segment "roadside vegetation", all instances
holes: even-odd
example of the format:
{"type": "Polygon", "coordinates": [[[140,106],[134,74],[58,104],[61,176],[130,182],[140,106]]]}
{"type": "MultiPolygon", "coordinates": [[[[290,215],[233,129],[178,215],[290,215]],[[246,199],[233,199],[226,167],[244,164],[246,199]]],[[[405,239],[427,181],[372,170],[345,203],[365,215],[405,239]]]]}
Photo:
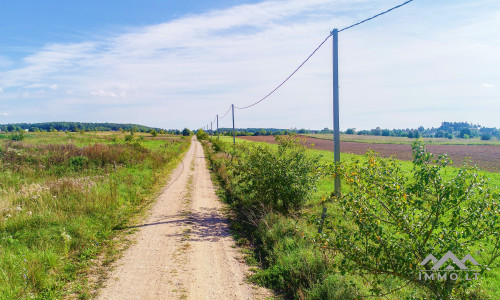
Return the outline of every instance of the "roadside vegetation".
{"type": "Polygon", "coordinates": [[[439,299],[494,299],[500,296],[499,246],[500,222],[499,192],[500,178],[497,173],[480,172],[472,167],[448,167],[449,160],[446,156],[436,157],[427,152],[421,141],[413,144],[414,158],[412,162],[381,158],[372,152],[364,156],[343,154],[342,164],[337,167],[331,164],[333,153],[308,149],[292,137],[280,138],[278,145],[240,141],[235,146],[222,136],[219,142],[216,138],[203,142],[207,156],[220,185],[219,195],[231,206],[234,219],[232,224],[238,243],[253,245],[254,253],[247,261],[261,265],[251,280],[278,291],[287,298],[304,299],[357,299],[369,296],[382,296],[392,299],[432,298],[439,299]],[[425,281],[419,279],[420,264],[430,252],[439,259],[450,250],[460,259],[470,253],[481,264],[478,281],[457,280],[425,281]],[[333,197],[333,178],[335,171],[343,178],[342,197],[333,197]],[[317,234],[323,205],[329,209],[321,234],[317,234]]]}
{"type": "Polygon", "coordinates": [[[75,133],[54,132],[50,133],[22,133],[22,138],[14,138],[6,134],[0,136],[0,299],[58,299],[70,294],[83,299],[91,297],[87,284],[87,272],[94,260],[104,251],[108,251],[118,230],[126,226],[129,220],[149,203],[162,185],[168,174],[188,148],[191,139],[177,136],[141,133],[75,133]]]}

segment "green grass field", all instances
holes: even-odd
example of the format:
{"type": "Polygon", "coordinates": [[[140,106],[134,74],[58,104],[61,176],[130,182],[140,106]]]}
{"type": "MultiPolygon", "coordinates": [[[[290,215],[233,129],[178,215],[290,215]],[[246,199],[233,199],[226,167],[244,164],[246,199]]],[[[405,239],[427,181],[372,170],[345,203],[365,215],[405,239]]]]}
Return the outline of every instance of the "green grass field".
{"type": "Polygon", "coordinates": [[[113,251],[112,237],[135,215],[147,206],[188,147],[191,139],[174,136],[159,136],[153,139],[149,134],[135,134],[132,142],[126,143],[122,133],[97,132],[93,133],[55,133],[28,133],[22,141],[11,141],[8,135],[0,137],[0,299],[58,299],[70,295],[84,299],[90,297],[87,272],[95,259],[105,251],[113,251]]]}
{"type": "MultiPolygon", "coordinates": [[[[412,144],[415,139],[411,139],[406,137],[376,136],[368,135],[357,135],[341,134],[340,137],[341,141],[348,142],[370,143],[387,144],[412,144]]],[[[425,144],[434,145],[500,145],[500,141],[494,138],[489,141],[484,141],[478,138],[470,139],[460,139],[434,138],[423,138],[425,144]]],[[[333,134],[305,134],[304,135],[320,139],[333,140],[333,134]]]]}
{"type": "MultiPolygon", "coordinates": [[[[334,158],[334,155],[332,151],[316,150],[310,150],[313,155],[317,155],[321,156],[320,162],[324,163],[333,162],[334,158]]],[[[480,172],[484,175],[491,180],[492,185],[500,187],[500,172],[480,172]]],[[[359,158],[363,156],[357,155],[348,153],[341,153],[341,161],[349,161],[355,158],[359,158]]],[[[277,144],[270,144],[263,142],[255,142],[236,138],[236,143],[247,143],[262,144],[268,145],[272,147],[277,147],[277,144]]],[[[412,167],[412,163],[413,162],[409,161],[397,160],[402,166],[404,170],[410,171],[412,167]]],[[[450,176],[460,168],[457,167],[452,167],[450,166],[445,168],[450,176]]],[[[220,136],[221,141],[232,144],[232,137],[220,136]]],[[[325,189],[321,188],[318,190],[321,192],[332,192],[325,185],[325,189]]],[[[320,187],[324,185],[321,183],[320,187]]],[[[326,182],[323,179],[322,182],[326,182]]]]}
{"type": "MultiPolygon", "coordinates": [[[[294,274],[304,268],[314,268],[310,265],[315,261],[313,257],[319,254],[299,237],[289,234],[282,236],[284,232],[301,230],[304,235],[314,236],[317,228],[300,219],[279,217],[279,220],[266,221],[274,225],[268,231],[259,233],[266,238],[274,242],[271,256],[274,261],[272,265],[257,275],[257,281],[280,290],[286,283],[278,284],[272,278],[286,276],[282,274],[294,274]],[[297,264],[296,268],[288,264],[297,264]]],[[[339,281],[352,282],[362,291],[363,287],[363,280],[354,276],[340,277],[336,275],[320,275],[329,277],[316,287],[309,287],[308,298],[319,299],[324,296],[325,290],[335,294],[335,289],[342,290],[345,286],[338,286],[339,281]],[[324,295],[318,297],[310,295],[324,295]]],[[[304,208],[305,214],[320,214],[322,207],[322,197],[330,194],[333,190],[333,178],[323,178],[318,181],[316,193],[304,208]]],[[[481,290],[492,299],[500,298],[500,270],[497,268],[485,275],[481,282],[481,290]]],[[[404,288],[389,298],[398,299],[412,297],[420,298],[424,296],[421,291],[417,291],[410,288],[404,288]]],[[[333,151],[310,150],[311,155],[321,156],[320,162],[324,163],[333,162],[333,151]]],[[[489,179],[493,186],[500,187],[500,173],[480,172],[489,179]]],[[[442,174],[445,179],[449,179],[458,172],[459,168],[453,167],[446,167],[442,174]]],[[[412,162],[408,161],[398,161],[401,165],[403,170],[410,174],[413,167],[412,162]]],[[[347,161],[363,157],[359,155],[341,153],[341,161],[347,161]]],[[[311,271],[312,280],[321,274],[335,271],[317,268],[315,272],[311,271]]],[[[236,143],[244,143],[265,144],[272,148],[278,145],[259,142],[253,142],[236,138],[236,143]]],[[[329,203],[327,206],[330,213],[334,214],[338,209],[335,203],[329,203]]],[[[292,275],[287,279],[294,282],[307,275],[292,275]]],[[[232,137],[219,137],[224,142],[232,145],[232,137]]],[[[388,283],[397,287],[399,281],[395,280],[388,283]]],[[[341,187],[346,192],[346,184],[341,187]]]]}

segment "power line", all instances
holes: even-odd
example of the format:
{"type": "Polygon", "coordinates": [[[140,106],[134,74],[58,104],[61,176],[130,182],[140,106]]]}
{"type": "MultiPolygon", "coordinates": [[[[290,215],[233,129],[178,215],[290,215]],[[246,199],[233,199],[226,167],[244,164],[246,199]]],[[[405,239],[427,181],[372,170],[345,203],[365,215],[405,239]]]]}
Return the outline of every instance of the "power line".
{"type": "MultiPolygon", "coordinates": [[[[243,109],[249,108],[265,100],[275,92],[282,86],[308,61],[323,45],[332,35],[332,33],[325,38],[325,39],[299,66],[275,88],[270,92],[262,98],[255,102],[249,105],[242,107],[234,107],[240,110],[243,109]]],[[[347,30],[361,24],[376,18],[389,12],[396,9],[406,5],[415,0],[409,0],[401,4],[391,8],[385,11],[356,23],[338,30],[338,32],[343,32],[341,31],[347,30]]],[[[231,109],[231,106],[228,111],[224,115],[221,119],[227,115],[231,109]]]]}
{"type": "Polygon", "coordinates": [[[349,26],[339,30],[338,32],[342,32],[343,31],[351,28],[361,24],[368,21],[385,14],[391,11],[401,7],[415,0],[410,0],[403,3],[376,15],[373,16],[364,20],[349,26]]]}
{"type": "Polygon", "coordinates": [[[261,102],[267,98],[271,95],[276,91],[294,75],[320,48],[332,35],[331,33],[330,35],[326,37],[324,41],[303,61],[291,74],[274,89],[272,91],[262,98],[254,103],[244,107],[236,107],[235,105],[235,108],[240,109],[244,109],[249,108],[261,102]]]}
{"type": "Polygon", "coordinates": [[[226,115],[227,117],[227,115],[231,109],[231,105],[228,110],[223,116],[218,119],[220,119],[224,118],[226,115]]]}

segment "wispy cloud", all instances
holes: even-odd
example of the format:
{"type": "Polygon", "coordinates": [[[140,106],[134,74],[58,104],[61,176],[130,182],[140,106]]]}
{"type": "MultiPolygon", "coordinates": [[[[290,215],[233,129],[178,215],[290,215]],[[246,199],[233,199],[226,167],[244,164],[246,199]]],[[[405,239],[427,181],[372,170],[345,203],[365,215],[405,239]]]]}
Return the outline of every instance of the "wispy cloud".
{"type": "MultiPolygon", "coordinates": [[[[20,110],[19,121],[50,120],[54,114],[66,120],[136,122],[163,127],[199,127],[225,111],[230,104],[246,105],[265,95],[297,66],[335,26],[340,28],[401,2],[396,0],[380,2],[365,0],[318,0],[268,1],[184,17],[166,23],[132,29],[126,33],[73,44],[50,44],[19,62],[21,66],[0,72],[0,86],[6,88],[0,99],[0,108],[11,111],[20,110]],[[45,108],[41,113],[27,108],[34,105],[45,108]]],[[[499,95],[478,94],[477,88],[485,78],[499,79],[495,66],[499,63],[500,42],[490,37],[499,36],[500,20],[498,13],[477,6],[467,7],[469,17],[465,16],[462,23],[456,24],[455,17],[462,16],[463,1],[457,4],[449,2],[441,5],[415,4],[376,21],[340,35],[342,127],[410,127],[421,124],[431,126],[445,120],[463,119],[465,115],[476,123],[494,123],[496,119],[488,119],[492,100],[499,95]],[[434,104],[455,106],[454,115],[415,113],[413,117],[387,113],[383,116],[371,113],[382,107],[389,107],[401,111],[421,107],[432,109],[434,104]],[[472,114],[464,105],[466,97],[475,97],[477,112],[472,114]],[[481,14],[481,22],[471,22],[481,14]],[[442,16],[450,13],[449,20],[442,16]]],[[[259,126],[320,128],[331,127],[331,45],[327,43],[291,81],[267,101],[250,110],[237,112],[237,126],[259,126]]],[[[221,125],[230,125],[225,119],[221,125]]]]}

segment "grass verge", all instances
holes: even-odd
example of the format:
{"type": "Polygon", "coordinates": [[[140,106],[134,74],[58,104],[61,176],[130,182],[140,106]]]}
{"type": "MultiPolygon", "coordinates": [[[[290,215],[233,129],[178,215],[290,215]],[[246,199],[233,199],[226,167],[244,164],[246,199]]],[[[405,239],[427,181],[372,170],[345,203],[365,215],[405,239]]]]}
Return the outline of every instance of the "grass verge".
{"type": "MultiPolygon", "coordinates": [[[[276,290],[286,298],[305,299],[358,299],[372,294],[370,290],[372,278],[341,272],[337,265],[343,261],[341,255],[334,255],[318,246],[309,238],[315,236],[317,227],[307,222],[307,216],[318,214],[321,210],[323,196],[331,193],[333,189],[333,178],[324,178],[319,181],[315,194],[302,210],[291,216],[285,216],[273,211],[257,222],[249,224],[247,219],[233,219],[233,228],[236,232],[236,239],[246,238],[254,247],[254,257],[263,268],[251,277],[253,281],[276,290]]],[[[238,159],[231,150],[232,138],[220,137],[225,145],[205,143],[205,150],[221,187],[219,195],[230,204],[234,201],[235,194],[232,171],[229,165],[232,160],[238,159]]],[[[381,289],[387,299],[413,299],[432,298],[427,291],[415,286],[404,286],[400,280],[393,278],[385,281],[381,289]]],[[[480,299],[497,299],[500,295],[500,273],[497,268],[484,276],[470,295],[480,299]]],[[[333,161],[333,152],[313,150],[309,153],[315,156],[320,155],[323,163],[333,161]]],[[[500,183],[499,173],[480,172],[488,177],[493,185],[498,187],[500,183]]],[[[459,168],[445,167],[443,178],[451,178],[459,168]]],[[[327,203],[328,209],[331,215],[341,214],[336,203],[327,203]]],[[[404,171],[409,172],[412,167],[411,162],[399,161],[404,171]]],[[[360,156],[342,154],[342,160],[346,161],[356,158],[364,159],[360,156]]],[[[233,214],[238,217],[238,213],[233,205],[233,214]]],[[[255,143],[247,141],[238,140],[238,143],[255,143]]]]}
{"type": "Polygon", "coordinates": [[[70,296],[85,299],[91,296],[88,279],[89,271],[98,256],[105,251],[112,253],[115,246],[113,239],[124,226],[153,199],[154,195],[163,184],[166,177],[189,146],[190,140],[171,136],[152,139],[145,135],[136,134],[130,142],[125,142],[123,134],[107,133],[40,133],[31,134],[21,141],[0,140],[0,299],[56,299],[70,296]]]}

